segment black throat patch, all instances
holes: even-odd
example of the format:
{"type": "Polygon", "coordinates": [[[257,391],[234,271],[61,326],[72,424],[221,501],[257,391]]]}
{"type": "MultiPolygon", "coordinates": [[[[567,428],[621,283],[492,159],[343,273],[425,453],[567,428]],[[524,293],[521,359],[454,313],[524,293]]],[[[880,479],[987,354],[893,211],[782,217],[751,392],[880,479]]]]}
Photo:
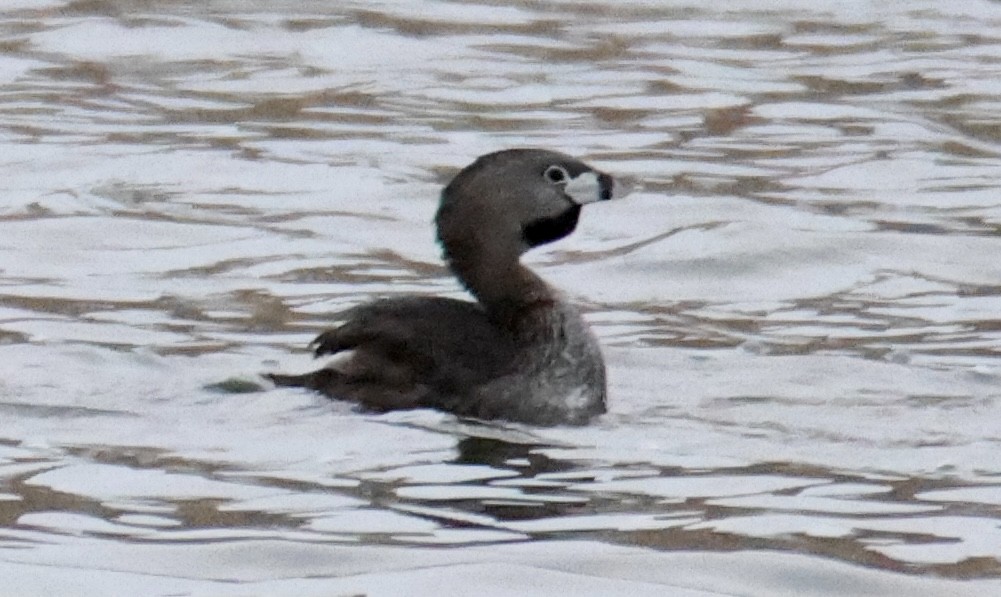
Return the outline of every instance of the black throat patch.
{"type": "Polygon", "coordinates": [[[522,230],[523,239],[529,246],[533,247],[554,241],[564,237],[573,232],[577,224],[581,209],[581,205],[573,205],[558,216],[536,220],[524,226],[522,230]]]}

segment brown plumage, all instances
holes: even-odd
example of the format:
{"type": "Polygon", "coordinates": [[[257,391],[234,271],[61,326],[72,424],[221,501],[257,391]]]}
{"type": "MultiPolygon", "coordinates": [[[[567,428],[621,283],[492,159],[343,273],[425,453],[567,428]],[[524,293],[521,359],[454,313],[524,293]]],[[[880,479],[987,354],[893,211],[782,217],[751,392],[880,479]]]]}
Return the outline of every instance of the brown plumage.
{"type": "Polygon", "coordinates": [[[568,156],[544,150],[516,149],[484,155],[459,173],[444,190],[435,221],[447,264],[478,302],[435,297],[410,296],[381,299],[355,307],[342,314],[343,323],[320,334],[312,344],[317,356],[350,352],[349,357],[326,368],[302,375],[268,375],[277,385],[307,387],[375,411],[429,407],[483,419],[500,419],[541,425],[582,424],[605,411],[606,386],[604,365],[598,344],[575,308],[550,286],[519,262],[520,255],[532,247],[562,238],[574,230],[583,204],[612,198],[612,178],[568,156]]]}

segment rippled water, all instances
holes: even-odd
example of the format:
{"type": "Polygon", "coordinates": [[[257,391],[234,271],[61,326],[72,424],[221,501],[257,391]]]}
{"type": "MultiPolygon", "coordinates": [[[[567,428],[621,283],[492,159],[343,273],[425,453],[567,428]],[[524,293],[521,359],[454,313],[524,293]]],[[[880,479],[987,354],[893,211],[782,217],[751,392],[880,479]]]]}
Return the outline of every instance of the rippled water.
{"type": "Polygon", "coordinates": [[[0,15],[0,571],[6,591],[22,595],[244,594],[293,595],[403,594],[978,595],[1001,593],[1001,150],[1001,5],[991,2],[513,2],[495,5],[459,2],[4,0],[0,15]],[[371,416],[304,392],[263,388],[258,371],[312,367],[304,345],[342,308],[374,296],[403,292],[462,294],[440,265],[430,225],[441,183],[479,154],[512,146],[543,146],[575,154],[634,183],[629,199],[589,208],[576,235],[529,257],[537,271],[579,299],[605,346],[612,411],[588,429],[553,429],[479,424],[428,411],[371,416]]]}

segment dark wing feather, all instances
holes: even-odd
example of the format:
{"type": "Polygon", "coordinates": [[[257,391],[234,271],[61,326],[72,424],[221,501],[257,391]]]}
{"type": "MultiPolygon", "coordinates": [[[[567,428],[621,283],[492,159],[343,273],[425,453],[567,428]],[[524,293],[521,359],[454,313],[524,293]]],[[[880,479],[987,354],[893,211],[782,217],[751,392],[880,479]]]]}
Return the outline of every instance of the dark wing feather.
{"type": "Polygon", "coordinates": [[[437,297],[400,297],[380,300],[358,306],[344,313],[345,323],[320,334],[312,344],[318,356],[349,350],[355,350],[351,371],[365,371],[370,378],[388,363],[393,363],[395,379],[408,378],[414,383],[427,386],[435,393],[463,394],[473,386],[508,373],[513,363],[516,353],[512,340],[491,323],[480,305],[471,302],[437,297]],[[373,368],[367,368],[365,361],[371,361],[373,368]]]}

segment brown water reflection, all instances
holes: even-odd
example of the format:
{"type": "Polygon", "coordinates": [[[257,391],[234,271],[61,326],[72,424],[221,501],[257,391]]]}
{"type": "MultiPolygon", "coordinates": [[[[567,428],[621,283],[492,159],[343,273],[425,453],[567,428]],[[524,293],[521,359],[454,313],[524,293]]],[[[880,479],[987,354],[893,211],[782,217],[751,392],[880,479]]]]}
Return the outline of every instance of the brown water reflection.
{"type": "Polygon", "coordinates": [[[1001,332],[997,90],[999,9],[996,3],[726,3],[462,3],[184,2],[13,0],[0,9],[0,332],[0,566],[18,594],[49,594],[54,586],[97,594],[392,593],[392,585],[512,588],[521,578],[541,592],[732,594],[976,594],[1001,592],[998,465],[1001,332]],[[260,370],[307,368],[305,344],[340,309],[372,296],[408,292],[462,294],[440,265],[429,224],[440,185],[479,153],[519,145],[555,147],[584,157],[633,183],[632,197],[586,218],[576,236],[530,258],[540,273],[578,298],[607,348],[613,411],[592,428],[543,430],[480,425],[429,412],[368,416],[306,394],[260,388],[260,370]]]}

